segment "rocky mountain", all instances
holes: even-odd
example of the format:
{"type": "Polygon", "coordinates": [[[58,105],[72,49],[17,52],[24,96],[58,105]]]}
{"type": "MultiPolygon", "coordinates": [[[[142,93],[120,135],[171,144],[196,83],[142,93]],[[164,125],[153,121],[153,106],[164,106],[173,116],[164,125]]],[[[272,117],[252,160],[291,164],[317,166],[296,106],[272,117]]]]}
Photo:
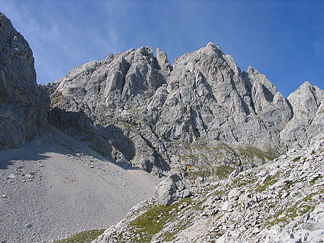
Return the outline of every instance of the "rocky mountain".
{"type": "MultiPolygon", "coordinates": [[[[104,60],[91,62],[75,68],[67,76],[48,86],[52,109],[50,113],[50,122],[56,126],[58,122],[56,117],[62,117],[60,121],[69,121],[62,128],[73,134],[83,131],[83,139],[98,151],[116,161],[142,168],[149,172],[162,173],[172,168],[184,169],[187,165],[198,167],[210,167],[227,166],[238,153],[231,148],[238,147],[260,164],[265,162],[290,148],[293,143],[306,142],[323,129],[322,108],[323,110],[323,90],[312,86],[307,82],[286,100],[273,84],[262,74],[250,67],[246,72],[241,72],[232,57],[223,53],[220,48],[209,42],[206,47],[178,58],[172,67],[168,61],[167,55],[157,48],[155,57],[150,47],[143,47],[136,50],[131,49],[123,53],[111,54],[104,60]],[[215,156],[216,152],[225,144],[230,145],[231,156],[215,156]],[[71,117],[76,115],[84,119],[76,119],[73,127],[78,131],[71,131],[71,117]],[[308,92],[304,92],[306,85],[308,92]]],[[[248,168],[256,164],[250,160],[237,158],[240,162],[230,164],[231,168],[244,167],[248,168]]]]}
{"type": "Polygon", "coordinates": [[[0,150],[20,145],[24,140],[33,138],[42,134],[47,126],[47,119],[49,100],[45,90],[37,85],[36,80],[36,75],[34,67],[34,60],[32,52],[28,44],[21,34],[14,29],[9,19],[0,12],[0,103],[0,150]]]}
{"type": "MultiPolygon", "coordinates": [[[[216,149],[220,142],[235,146],[250,146],[273,157],[285,151],[292,146],[305,144],[323,129],[323,90],[306,82],[295,92],[285,99],[273,84],[262,74],[250,67],[246,72],[240,70],[231,56],[223,53],[220,48],[211,43],[197,51],[178,57],[172,67],[165,52],[157,48],[155,57],[150,47],[129,50],[123,53],[111,54],[104,60],[94,61],[75,68],[65,77],[45,87],[37,85],[32,52],[27,42],[12,26],[10,21],[1,13],[0,87],[1,123],[3,132],[0,139],[1,148],[16,146],[25,140],[40,135],[46,128],[48,121],[53,125],[88,142],[91,147],[106,156],[116,161],[159,173],[181,165],[184,154],[191,154],[193,144],[202,144],[216,149]],[[47,111],[50,102],[51,111],[47,111]]],[[[200,166],[207,161],[199,158],[189,162],[200,166]]]]}
{"type": "Polygon", "coordinates": [[[183,169],[188,166],[203,167],[226,166],[248,168],[256,164],[261,164],[275,157],[292,146],[302,146],[323,129],[323,90],[306,82],[295,92],[285,99],[273,84],[262,74],[250,67],[242,73],[231,56],[223,53],[220,48],[211,43],[197,51],[178,57],[172,67],[165,52],[157,48],[155,57],[150,47],[129,50],[123,53],[111,54],[104,60],[94,61],[75,68],[65,77],[45,87],[37,86],[32,52],[27,42],[12,26],[9,20],[1,13],[1,22],[0,103],[1,125],[3,132],[0,136],[1,149],[20,145],[25,140],[39,136],[46,128],[48,123],[88,143],[89,147],[120,164],[143,168],[147,171],[160,174],[173,168],[183,169]],[[223,151],[224,145],[230,145],[231,154],[227,152],[220,156],[219,150],[223,151]],[[242,159],[239,151],[244,151],[250,155],[242,159]],[[234,157],[235,163],[230,164],[234,157]]]}
{"type": "Polygon", "coordinates": [[[273,161],[262,166],[241,172],[235,171],[226,179],[214,182],[200,178],[193,183],[189,181],[183,182],[178,175],[174,174],[158,185],[155,198],[149,199],[134,207],[128,214],[126,218],[108,229],[95,242],[247,242],[322,242],[324,235],[324,173],[323,169],[324,163],[324,136],[316,138],[310,145],[301,149],[292,149],[273,161]],[[177,201],[170,205],[164,201],[165,195],[178,195],[185,191],[191,191],[193,195],[186,193],[182,193],[184,197],[178,197],[177,201]],[[167,186],[173,184],[173,187],[167,186]]]}
{"type": "MultiPolygon", "coordinates": [[[[166,178],[156,187],[155,196],[137,206],[119,224],[108,229],[98,242],[146,241],[202,242],[209,241],[229,242],[237,240],[270,241],[278,239],[285,241],[314,241],[323,238],[323,137],[316,137],[324,131],[324,91],[306,82],[286,99],[266,77],[250,66],[246,72],[240,70],[233,58],[212,43],[192,53],[187,53],[180,57],[171,65],[165,52],[157,48],[155,56],[151,47],[143,47],[116,54],[109,54],[106,59],[92,62],[76,67],[65,77],[45,86],[37,85],[32,51],[23,36],[14,29],[9,19],[0,13],[0,150],[16,147],[29,140],[48,132],[33,145],[42,147],[36,156],[34,150],[31,162],[43,159],[46,166],[58,166],[59,172],[71,163],[58,163],[60,157],[69,162],[72,153],[76,169],[88,166],[84,173],[85,181],[71,180],[71,184],[87,185],[88,175],[94,175],[94,156],[100,158],[98,173],[109,175],[107,161],[117,164],[114,168],[133,182],[126,172],[140,168],[166,178]],[[51,143],[48,138],[50,134],[61,139],[51,143]],[[92,156],[81,156],[81,148],[92,156]],[[49,148],[55,152],[43,156],[49,148]],[[78,152],[74,152],[74,144],[78,145],[78,152]]],[[[13,205],[7,195],[11,196],[13,186],[19,191],[25,191],[26,185],[21,166],[25,160],[19,158],[18,167],[10,161],[15,159],[10,151],[1,161],[1,180],[6,191],[0,205],[12,205],[8,218],[15,224],[15,212],[25,212],[21,204],[13,205]]],[[[27,168],[34,182],[34,175],[38,175],[37,184],[42,185],[48,178],[43,179],[41,175],[53,175],[52,170],[42,172],[43,166],[39,168],[33,164],[27,168]]],[[[130,193],[125,188],[125,195],[137,195],[145,183],[130,193]]],[[[29,205],[43,205],[38,196],[29,205]]],[[[61,171],[57,180],[59,187],[66,182],[66,177],[62,182],[61,171]]],[[[56,190],[50,198],[56,198],[61,190],[56,190]]],[[[5,229],[7,236],[11,237],[11,229],[5,229]]],[[[48,186],[44,185],[44,193],[45,197],[48,186]]],[[[68,176],[79,175],[69,171],[68,176]]],[[[88,194],[79,193],[82,202],[82,196],[88,194]]],[[[55,212],[62,212],[59,207],[55,212]]]]}

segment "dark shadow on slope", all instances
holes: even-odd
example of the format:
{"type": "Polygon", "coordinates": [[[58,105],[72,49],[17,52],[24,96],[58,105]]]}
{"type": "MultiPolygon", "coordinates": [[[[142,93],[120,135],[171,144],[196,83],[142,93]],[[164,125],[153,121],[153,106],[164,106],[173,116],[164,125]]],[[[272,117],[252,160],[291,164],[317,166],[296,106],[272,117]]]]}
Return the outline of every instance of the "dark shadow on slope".
{"type": "Polygon", "coordinates": [[[67,134],[73,137],[75,137],[79,140],[88,143],[89,147],[105,157],[112,160],[111,153],[112,155],[113,146],[119,150],[119,151],[123,151],[123,155],[129,160],[133,159],[135,155],[135,148],[134,144],[128,137],[124,135],[122,130],[113,124],[103,127],[99,125],[94,125],[90,119],[85,113],[81,111],[77,112],[68,112],[58,108],[53,108],[49,113],[48,119],[50,124],[67,134]]]}
{"type": "Polygon", "coordinates": [[[53,153],[62,154],[73,157],[77,159],[85,156],[89,156],[101,160],[105,160],[110,162],[126,170],[138,170],[141,168],[134,168],[127,164],[114,162],[109,156],[104,156],[100,153],[94,149],[93,150],[94,145],[89,146],[90,141],[80,134],[75,136],[71,136],[63,131],[61,131],[52,126],[50,126],[49,130],[44,134],[40,137],[26,142],[20,146],[16,148],[10,148],[6,150],[0,151],[0,170],[4,170],[9,168],[10,166],[14,166],[15,161],[24,161],[24,163],[39,163],[43,160],[50,158],[51,157],[44,154],[49,153],[53,153]]]}
{"type": "Polygon", "coordinates": [[[9,148],[5,150],[0,151],[0,170],[4,170],[9,168],[10,166],[14,165],[14,162],[18,160],[23,160],[27,162],[32,161],[38,161],[45,160],[50,157],[43,155],[47,152],[57,152],[55,151],[47,151],[43,149],[39,148],[37,148],[37,144],[40,142],[36,143],[41,139],[39,138],[35,138],[34,140],[28,141],[25,142],[18,147],[13,148],[9,148]]]}
{"type": "MultiPolygon", "coordinates": [[[[58,108],[54,108],[49,113],[48,119],[51,124],[66,134],[71,136],[78,141],[80,141],[87,145],[87,147],[96,152],[120,167],[127,170],[140,169],[132,167],[131,160],[133,160],[137,152],[134,142],[129,138],[129,134],[127,130],[124,130],[114,124],[111,124],[105,127],[98,125],[94,125],[92,121],[83,111],[75,112],[68,112],[58,108]],[[125,159],[116,159],[116,152],[118,157],[122,156],[125,159]]],[[[160,154],[159,155],[153,147],[155,160],[149,162],[149,163],[158,167],[161,171],[169,170],[169,167],[164,165],[166,164],[160,154]]],[[[147,172],[151,172],[152,168],[149,166],[143,165],[142,169],[146,170],[147,172]]]]}

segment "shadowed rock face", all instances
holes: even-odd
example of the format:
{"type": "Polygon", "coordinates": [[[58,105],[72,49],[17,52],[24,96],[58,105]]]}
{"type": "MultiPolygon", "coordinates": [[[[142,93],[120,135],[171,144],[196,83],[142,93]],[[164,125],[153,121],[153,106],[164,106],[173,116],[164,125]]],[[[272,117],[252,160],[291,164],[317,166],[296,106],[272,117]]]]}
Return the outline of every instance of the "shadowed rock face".
{"type": "Polygon", "coordinates": [[[41,134],[46,127],[47,121],[47,116],[49,100],[44,89],[43,91],[36,83],[36,75],[34,67],[34,60],[32,52],[26,40],[13,27],[9,19],[0,12],[0,102],[0,149],[17,146],[27,139],[33,138],[41,134]]]}

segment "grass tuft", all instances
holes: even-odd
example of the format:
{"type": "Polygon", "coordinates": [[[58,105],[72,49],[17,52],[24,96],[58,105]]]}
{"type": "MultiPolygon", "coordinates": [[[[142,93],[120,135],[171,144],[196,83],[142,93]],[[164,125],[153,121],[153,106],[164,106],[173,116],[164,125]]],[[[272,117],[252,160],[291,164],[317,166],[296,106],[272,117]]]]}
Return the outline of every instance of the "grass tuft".
{"type": "Polygon", "coordinates": [[[81,232],[69,238],[57,241],[54,243],[89,243],[97,238],[99,235],[103,234],[105,230],[103,229],[101,230],[92,230],[81,232]]]}

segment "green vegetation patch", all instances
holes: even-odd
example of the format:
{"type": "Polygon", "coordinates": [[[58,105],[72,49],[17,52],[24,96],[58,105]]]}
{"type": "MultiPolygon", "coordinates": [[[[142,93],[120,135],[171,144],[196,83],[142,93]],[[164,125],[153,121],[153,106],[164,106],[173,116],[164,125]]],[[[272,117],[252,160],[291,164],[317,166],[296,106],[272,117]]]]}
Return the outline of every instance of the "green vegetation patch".
{"type": "Polygon", "coordinates": [[[294,160],[293,158],[293,162],[298,162],[301,158],[301,156],[296,157],[294,160]]]}
{"type": "Polygon", "coordinates": [[[234,170],[234,168],[229,166],[222,165],[220,166],[213,167],[209,169],[205,168],[199,169],[201,170],[192,171],[188,171],[188,177],[192,179],[196,179],[199,177],[207,178],[208,177],[216,176],[220,179],[224,179],[228,177],[228,175],[232,173],[234,170]]]}
{"type": "Polygon", "coordinates": [[[263,184],[264,185],[259,185],[256,189],[257,192],[261,192],[263,191],[268,187],[274,184],[278,181],[279,172],[274,175],[268,178],[263,184]]]}
{"type": "Polygon", "coordinates": [[[179,158],[182,160],[190,160],[194,161],[195,160],[199,160],[199,156],[195,154],[191,153],[187,153],[189,154],[180,155],[179,158]]]}
{"type": "Polygon", "coordinates": [[[94,240],[100,235],[104,233],[105,230],[103,229],[101,230],[92,230],[81,232],[69,238],[57,241],[55,243],[89,243],[94,240]]]}
{"type": "Polygon", "coordinates": [[[256,178],[254,178],[246,176],[247,177],[236,177],[233,182],[233,186],[236,187],[244,187],[244,186],[253,184],[256,180],[256,178]]]}
{"type": "Polygon", "coordinates": [[[205,170],[206,169],[202,169],[200,170],[192,171],[188,171],[187,173],[188,177],[195,180],[196,179],[200,177],[205,178],[210,176],[211,175],[211,171],[205,170]]]}
{"type": "Polygon", "coordinates": [[[299,216],[301,216],[309,212],[311,212],[315,209],[315,205],[316,203],[313,199],[312,197],[316,195],[318,193],[311,193],[305,197],[294,204],[293,206],[283,210],[280,210],[271,220],[267,222],[265,226],[269,228],[272,226],[277,224],[282,227],[286,226],[291,220],[299,216]]]}
{"type": "Polygon", "coordinates": [[[185,202],[190,204],[192,199],[188,198],[181,201],[168,206],[156,205],[149,209],[143,214],[138,217],[133,221],[129,225],[133,234],[136,236],[136,241],[141,242],[150,242],[153,236],[161,231],[166,223],[173,220],[176,216],[177,212],[179,211],[178,206],[185,202]],[[171,213],[171,210],[175,211],[171,213]]]}
{"type": "Polygon", "coordinates": [[[213,149],[213,150],[218,151],[223,151],[231,153],[236,154],[235,150],[228,145],[224,143],[221,142],[217,144],[213,149]]]}
{"type": "Polygon", "coordinates": [[[229,166],[219,166],[215,168],[215,173],[214,171],[215,175],[217,175],[220,179],[224,179],[225,178],[234,171],[234,168],[233,168],[229,166]]]}
{"type": "Polygon", "coordinates": [[[249,159],[259,158],[260,159],[265,160],[265,159],[269,160],[273,160],[274,158],[279,156],[279,153],[275,151],[270,149],[271,150],[264,151],[252,146],[246,146],[243,148],[238,149],[240,150],[241,155],[249,159]]]}
{"type": "Polygon", "coordinates": [[[314,185],[318,179],[322,178],[322,175],[318,175],[318,176],[311,180],[310,183],[312,185],[314,185]]]}
{"type": "Polygon", "coordinates": [[[187,221],[183,222],[179,222],[179,225],[176,226],[178,227],[171,232],[165,232],[162,236],[163,243],[164,242],[169,242],[175,239],[176,234],[177,234],[181,231],[185,230],[186,229],[190,226],[191,222],[190,221],[187,221]]]}
{"type": "Polygon", "coordinates": [[[272,220],[269,221],[266,225],[266,227],[270,228],[271,227],[274,225],[278,225],[277,224],[282,227],[286,226],[291,220],[299,216],[301,216],[305,214],[314,210],[315,206],[306,204],[304,203],[302,203],[298,205],[296,204],[286,210],[282,210],[277,213],[272,220]]]}

